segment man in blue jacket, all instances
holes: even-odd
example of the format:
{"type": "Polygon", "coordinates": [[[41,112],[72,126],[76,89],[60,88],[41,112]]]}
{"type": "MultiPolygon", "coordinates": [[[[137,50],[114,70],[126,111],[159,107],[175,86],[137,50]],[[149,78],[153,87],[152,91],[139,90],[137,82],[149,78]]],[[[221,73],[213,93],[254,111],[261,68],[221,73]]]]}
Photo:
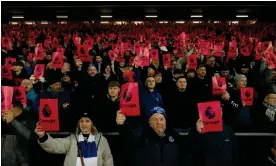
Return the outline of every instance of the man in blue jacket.
{"type": "Polygon", "coordinates": [[[134,70],[135,76],[136,81],[138,82],[139,90],[140,109],[143,116],[148,116],[150,113],[150,109],[154,107],[160,107],[164,108],[163,101],[161,94],[157,91],[155,91],[155,88],[156,84],[154,76],[147,76],[146,79],[143,79],[143,77],[139,68],[137,66],[134,70]],[[145,82],[143,85],[143,80],[145,80],[145,82]]]}
{"type": "Polygon", "coordinates": [[[168,128],[167,127],[164,108],[159,107],[155,107],[151,109],[148,117],[146,117],[148,120],[148,124],[142,125],[138,125],[137,127],[133,127],[130,124],[128,119],[118,110],[116,120],[121,129],[119,130],[120,134],[124,139],[125,143],[134,148],[134,152],[132,162],[128,165],[133,166],[185,166],[189,165],[188,157],[185,146],[182,139],[179,134],[172,129],[168,128]]]}

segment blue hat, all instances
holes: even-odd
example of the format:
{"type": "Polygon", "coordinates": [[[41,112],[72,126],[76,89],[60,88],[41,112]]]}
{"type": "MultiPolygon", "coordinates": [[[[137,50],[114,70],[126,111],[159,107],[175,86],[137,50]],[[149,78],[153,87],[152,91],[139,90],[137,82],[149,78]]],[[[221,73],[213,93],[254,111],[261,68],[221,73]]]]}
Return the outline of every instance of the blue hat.
{"type": "Polygon", "coordinates": [[[154,107],[149,111],[148,115],[148,119],[150,119],[151,116],[156,113],[161,114],[165,117],[166,117],[165,110],[163,108],[159,107],[154,107]]]}

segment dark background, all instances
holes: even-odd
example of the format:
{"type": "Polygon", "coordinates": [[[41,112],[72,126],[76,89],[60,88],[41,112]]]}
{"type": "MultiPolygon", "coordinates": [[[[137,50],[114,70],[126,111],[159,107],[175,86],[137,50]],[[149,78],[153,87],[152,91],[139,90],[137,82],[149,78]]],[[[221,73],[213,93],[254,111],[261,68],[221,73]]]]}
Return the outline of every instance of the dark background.
{"type": "MultiPolygon", "coordinates": [[[[84,2],[80,1],[70,2],[30,2],[13,1],[11,2],[1,2],[2,6],[1,8],[2,16],[2,23],[8,23],[8,21],[13,21],[12,16],[15,15],[23,15],[27,21],[52,21],[61,20],[56,18],[56,15],[68,15],[68,19],[63,19],[66,20],[77,21],[106,20],[99,17],[102,15],[111,15],[114,17],[108,20],[113,20],[122,21],[129,20],[133,21],[138,20],[164,20],[168,21],[177,20],[191,20],[190,14],[202,14],[204,17],[200,20],[216,20],[223,21],[242,20],[235,18],[237,14],[249,15],[249,19],[256,19],[259,21],[264,21],[271,22],[276,20],[275,14],[276,4],[275,2],[256,1],[254,2],[208,2],[204,1],[188,2],[178,2],[174,1],[160,2],[115,2],[111,1],[95,2],[84,2]],[[158,18],[145,18],[145,15],[158,15],[158,18]]],[[[194,18],[193,20],[198,20],[198,18],[194,18]]]]}

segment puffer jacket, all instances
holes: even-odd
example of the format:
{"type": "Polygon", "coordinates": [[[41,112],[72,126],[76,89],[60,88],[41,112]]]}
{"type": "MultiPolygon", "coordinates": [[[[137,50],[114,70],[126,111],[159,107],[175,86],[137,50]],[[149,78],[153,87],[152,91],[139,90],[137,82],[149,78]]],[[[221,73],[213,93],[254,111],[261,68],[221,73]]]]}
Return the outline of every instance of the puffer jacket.
{"type": "MultiPolygon", "coordinates": [[[[66,156],[64,162],[64,166],[76,166],[77,160],[78,148],[76,136],[75,134],[71,134],[71,135],[65,138],[52,138],[49,134],[45,134],[45,136],[39,139],[38,142],[41,147],[47,152],[49,153],[60,154],[65,154],[66,156]]],[[[113,166],[113,157],[108,143],[106,139],[101,133],[97,133],[96,135],[95,133],[95,139],[97,147],[97,156],[98,160],[97,162],[97,166],[113,166]]]]}
{"type": "Polygon", "coordinates": [[[34,131],[35,125],[37,121],[36,121],[35,117],[30,114],[25,112],[21,114],[12,121],[9,123],[2,121],[1,127],[2,131],[1,143],[2,147],[1,148],[1,164],[4,166],[26,166],[31,165],[30,162],[30,157],[29,153],[33,150],[33,146],[32,146],[34,141],[33,137],[34,133],[31,131],[34,131]]]}

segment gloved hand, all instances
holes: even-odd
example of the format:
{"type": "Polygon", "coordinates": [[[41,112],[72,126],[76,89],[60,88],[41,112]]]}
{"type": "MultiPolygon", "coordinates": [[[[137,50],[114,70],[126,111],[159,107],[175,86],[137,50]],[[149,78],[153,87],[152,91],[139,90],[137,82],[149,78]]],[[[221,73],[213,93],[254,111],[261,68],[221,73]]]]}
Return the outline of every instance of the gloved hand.
{"type": "Polygon", "coordinates": [[[42,84],[43,83],[45,82],[45,78],[41,76],[40,75],[39,80],[42,84]]]}
{"type": "Polygon", "coordinates": [[[35,84],[36,81],[34,75],[30,75],[32,76],[29,78],[33,85],[34,84],[35,84]]]}

